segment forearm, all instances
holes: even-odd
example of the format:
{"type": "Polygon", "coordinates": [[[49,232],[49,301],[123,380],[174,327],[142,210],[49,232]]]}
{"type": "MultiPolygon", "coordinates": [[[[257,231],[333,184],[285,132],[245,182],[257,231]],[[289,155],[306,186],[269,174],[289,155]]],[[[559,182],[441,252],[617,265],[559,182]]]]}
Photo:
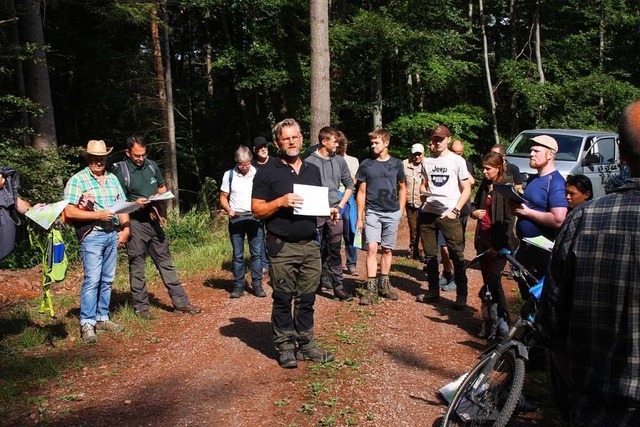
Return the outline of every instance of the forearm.
{"type": "Polygon", "coordinates": [[[559,218],[551,212],[542,212],[530,209],[528,209],[525,216],[529,219],[535,222],[540,225],[547,227],[554,228],[560,228],[564,220],[559,220],[559,218]]]}
{"type": "Polygon", "coordinates": [[[276,199],[269,201],[258,199],[252,199],[252,204],[251,204],[253,216],[258,219],[262,219],[267,218],[271,216],[277,212],[283,205],[283,196],[276,199]]]}
{"type": "Polygon", "coordinates": [[[343,196],[338,205],[338,208],[341,209],[345,206],[352,195],[353,194],[353,190],[351,189],[346,189],[343,196]]]}
{"type": "Polygon", "coordinates": [[[357,209],[357,219],[358,221],[362,221],[364,220],[364,216],[366,196],[365,187],[364,189],[365,184],[361,183],[358,191],[356,199],[357,209]]]}
{"type": "Polygon", "coordinates": [[[69,219],[76,220],[82,220],[86,221],[91,220],[100,220],[102,215],[103,214],[100,213],[104,211],[89,211],[81,209],[74,205],[67,205],[64,210],[65,214],[69,219]]]}
{"type": "Polygon", "coordinates": [[[470,182],[466,181],[466,183],[463,187],[461,193],[461,194],[455,206],[458,210],[462,209],[468,200],[471,194],[471,186],[470,182]]]}
{"type": "Polygon", "coordinates": [[[221,191],[220,196],[220,204],[223,210],[225,210],[230,215],[232,211],[229,204],[229,194],[221,191]]]}
{"type": "Polygon", "coordinates": [[[25,214],[31,207],[31,205],[26,201],[18,197],[16,206],[17,210],[20,214],[25,214]]]}
{"type": "Polygon", "coordinates": [[[404,181],[399,183],[399,190],[398,188],[399,195],[399,199],[400,211],[404,211],[407,201],[407,194],[406,181],[405,183],[404,181]]]}

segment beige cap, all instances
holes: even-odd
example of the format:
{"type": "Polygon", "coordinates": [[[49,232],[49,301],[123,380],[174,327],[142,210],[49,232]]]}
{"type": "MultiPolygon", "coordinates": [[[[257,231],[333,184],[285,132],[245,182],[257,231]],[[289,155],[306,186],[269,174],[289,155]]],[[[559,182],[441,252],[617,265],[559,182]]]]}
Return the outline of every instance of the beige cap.
{"type": "Polygon", "coordinates": [[[559,151],[558,150],[558,145],[555,139],[554,138],[547,135],[540,135],[530,139],[532,140],[531,146],[538,145],[545,147],[552,150],[555,152],[559,151]]]}
{"type": "Polygon", "coordinates": [[[411,148],[411,152],[412,154],[417,153],[424,153],[424,146],[420,143],[414,143],[411,148]]]}

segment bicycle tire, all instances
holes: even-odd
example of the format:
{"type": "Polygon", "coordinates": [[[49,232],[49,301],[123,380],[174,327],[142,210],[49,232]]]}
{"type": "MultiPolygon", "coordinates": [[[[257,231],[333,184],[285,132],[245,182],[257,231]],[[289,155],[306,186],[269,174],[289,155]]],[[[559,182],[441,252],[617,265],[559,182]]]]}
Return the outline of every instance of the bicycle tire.
{"type": "Polygon", "coordinates": [[[521,394],[524,382],[525,368],[524,360],[518,356],[512,347],[506,347],[499,352],[495,363],[491,362],[491,353],[481,359],[474,367],[461,384],[450,404],[442,422],[442,427],[457,426],[492,425],[496,427],[504,427],[510,419],[515,409],[521,394]],[[486,372],[487,363],[494,365],[486,372]]]}

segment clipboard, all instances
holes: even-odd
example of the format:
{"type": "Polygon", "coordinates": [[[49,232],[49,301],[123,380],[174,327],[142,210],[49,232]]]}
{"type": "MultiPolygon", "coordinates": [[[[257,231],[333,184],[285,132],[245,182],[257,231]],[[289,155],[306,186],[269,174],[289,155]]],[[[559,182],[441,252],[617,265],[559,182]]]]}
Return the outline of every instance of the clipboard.
{"type": "Polygon", "coordinates": [[[509,201],[512,201],[519,204],[528,203],[528,200],[523,197],[517,192],[512,184],[503,184],[493,183],[493,191],[501,195],[509,201]]]}

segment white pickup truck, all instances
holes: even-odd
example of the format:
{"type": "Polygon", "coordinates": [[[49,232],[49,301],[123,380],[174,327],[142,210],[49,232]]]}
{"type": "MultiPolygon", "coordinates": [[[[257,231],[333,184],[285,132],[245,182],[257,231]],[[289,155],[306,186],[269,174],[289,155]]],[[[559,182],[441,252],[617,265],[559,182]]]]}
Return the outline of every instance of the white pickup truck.
{"type": "Polygon", "coordinates": [[[601,196],[611,191],[619,181],[620,174],[619,151],[616,141],[619,136],[615,133],[584,130],[562,129],[537,129],[522,131],[507,148],[507,160],[520,168],[524,184],[537,175],[537,171],[529,167],[529,148],[531,144],[531,138],[540,135],[549,135],[557,141],[559,149],[555,159],[556,168],[563,176],[583,174],[589,177],[593,185],[594,198],[601,196]]]}

